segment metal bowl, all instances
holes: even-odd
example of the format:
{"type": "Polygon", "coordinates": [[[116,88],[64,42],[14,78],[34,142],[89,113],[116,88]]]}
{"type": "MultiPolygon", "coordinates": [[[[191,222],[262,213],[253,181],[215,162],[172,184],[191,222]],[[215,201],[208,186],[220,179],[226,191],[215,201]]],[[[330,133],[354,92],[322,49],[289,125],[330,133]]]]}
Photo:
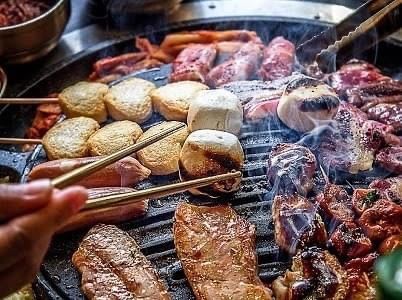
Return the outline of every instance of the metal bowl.
{"type": "Polygon", "coordinates": [[[9,64],[30,62],[49,53],[57,44],[65,28],[70,16],[71,8],[70,0],[54,0],[50,9],[36,18],[23,23],[12,26],[0,27],[0,61],[9,64]]]}

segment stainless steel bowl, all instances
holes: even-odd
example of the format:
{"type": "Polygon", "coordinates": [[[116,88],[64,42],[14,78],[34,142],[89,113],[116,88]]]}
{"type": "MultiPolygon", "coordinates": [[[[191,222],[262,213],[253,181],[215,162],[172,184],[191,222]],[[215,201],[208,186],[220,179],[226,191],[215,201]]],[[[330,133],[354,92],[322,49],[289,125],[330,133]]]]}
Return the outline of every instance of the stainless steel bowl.
{"type": "Polygon", "coordinates": [[[55,47],[63,32],[69,19],[71,10],[70,0],[54,0],[50,9],[43,14],[33,19],[23,23],[12,26],[4,27],[0,27],[0,61],[7,64],[24,63],[32,61],[47,54],[55,47]]]}

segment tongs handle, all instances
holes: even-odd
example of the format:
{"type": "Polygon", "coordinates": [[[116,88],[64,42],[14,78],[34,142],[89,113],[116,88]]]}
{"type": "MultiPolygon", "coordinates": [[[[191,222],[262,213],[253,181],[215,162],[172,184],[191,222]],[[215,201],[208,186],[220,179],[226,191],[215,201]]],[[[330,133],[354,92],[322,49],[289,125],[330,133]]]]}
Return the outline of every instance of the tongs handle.
{"type": "Polygon", "coordinates": [[[327,71],[331,64],[335,63],[335,56],[341,51],[348,53],[352,52],[355,55],[369,48],[401,28],[402,24],[402,19],[401,8],[402,0],[396,0],[392,1],[370,1],[371,4],[370,9],[378,8],[380,4],[387,4],[358,26],[352,31],[345,35],[339,40],[336,41],[318,54],[316,58],[317,63],[324,72],[327,71]],[[364,39],[371,33],[374,33],[374,38],[368,41],[364,39]],[[351,48],[352,43],[359,46],[358,53],[356,49],[353,52],[351,48]]]}

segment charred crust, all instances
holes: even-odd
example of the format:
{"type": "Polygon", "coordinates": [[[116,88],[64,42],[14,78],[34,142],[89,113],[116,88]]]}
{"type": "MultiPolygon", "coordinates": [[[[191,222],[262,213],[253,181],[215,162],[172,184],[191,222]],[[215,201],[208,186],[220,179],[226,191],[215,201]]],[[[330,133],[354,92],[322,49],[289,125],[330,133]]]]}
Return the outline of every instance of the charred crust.
{"type": "Polygon", "coordinates": [[[299,105],[299,110],[303,112],[315,112],[325,110],[329,111],[331,110],[339,107],[340,102],[339,98],[333,95],[324,95],[318,97],[303,99],[299,105]]]}
{"type": "Polygon", "coordinates": [[[313,87],[324,84],[323,82],[313,78],[302,76],[304,77],[299,77],[289,83],[286,88],[286,91],[289,93],[299,88],[304,87],[313,87]]]}

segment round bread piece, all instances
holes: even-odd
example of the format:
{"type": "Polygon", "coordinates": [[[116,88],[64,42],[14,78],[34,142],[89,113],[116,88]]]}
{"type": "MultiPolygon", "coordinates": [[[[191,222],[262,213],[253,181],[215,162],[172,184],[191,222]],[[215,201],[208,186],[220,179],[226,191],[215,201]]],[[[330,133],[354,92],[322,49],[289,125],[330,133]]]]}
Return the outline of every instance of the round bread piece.
{"type": "Polygon", "coordinates": [[[99,129],[99,124],[93,119],[85,117],[76,117],[78,118],[67,119],[51,128],[45,135],[42,140],[42,143],[47,154],[49,160],[68,158],[79,158],[88,156],[88,144],[87,144],[89,137],[99,129]]]}
{"type": "Polygon", "coordinates": [[[191,132],[202,129],[211,129],[229,132],[238,135],[242,126],[243,116],[243,110],[240,101],[237,96],[230,92],[222,89],[215,90],[205,90],[197,92],[196,96],[189,106],[189,110],[187,120],[188,125],[191,132]]]}
{"type": "Polygon", "coordinates": [[[277,109],[277,113],[280,120],[288,127],[299,132],[308,132],[317,127],[325,125],[332,121],[338,111],[340,100],[339,98],[332,88],[320,81],[315,79],[303,76],[296,79],[288,84],[279,102],[277,109]]]}
{"type": "Polygon", "coordinates": [[[110,115],[116,120],[128,120],[136,122],[140,124],[144,122],[150,118],[152,114],[152,102],[150,94],[155,88],[155,85],[151,82],[138,78],[132,78],[123,81],[111,87],[105,98],[105,102],[110,115]]]}
{"type": "MultiPolygon", "coordinates": [[[[152,175],[166,175],[177,172],[179,169],[178,165],[181,148],[189,133],[187,127],[186,127],[181,130],[137,152],[137,158],[144,166],[150,169],[152,175]]],[[[156,134],[162,131],[177,125],[182,122],[170,121],[172,122],[163,122],[147,130],[138,140],[139,142],[156,134]]]]}
{"type": "MultiPolygon", "coordinates": [[[[241,170],[244,164],[244,153],[241,145],[237,137],[230,133],[214,130],[199,130],[194,132],[189,135],[184,144],[180,154],[180,177],[183,181],[201,178],[214,175],[218,175],[230,172],[236,170],[241,170]]],[[[216,183],[210,186],[197,189],[190,190],[190,192],[196,195],[203,194],[212,197],[216,197],[223,193],[232,193],[240,188],[241,178],[216,183]]]]}
{"type": "Polygon", "coordinates": [[[152,100],[155,111],[159,112],[163,116],[168,120],[185,121],[187,120],[187,117],[189,106],[195,94],[199,91],[208,89],[208,86],[198,82],[192,81],[182,81],[180,82],[171,83],[154,90],[151,94],[152,100]]]}
{"type": "Polygon", "coordinates": [[[59,102],[63,111],[68,118],[80,117],[81,116],[92,118],[101,123],[107,120],[107,110],[104,102],[104,98],[110,88],[106,85],[101,83],[91,82],[79,82],[64,89],[59,95],[59,102]]]}
{"type": "Polygon", "coordinates": [[[117,121],[113,123],[107,125],[100,129],[91,136],[88,141],[88,146],[90,155],[95,156],[109,155],[131,145],[133,145],[143,133],[142,129],[137,123],[130,121],[117,121]]]}

